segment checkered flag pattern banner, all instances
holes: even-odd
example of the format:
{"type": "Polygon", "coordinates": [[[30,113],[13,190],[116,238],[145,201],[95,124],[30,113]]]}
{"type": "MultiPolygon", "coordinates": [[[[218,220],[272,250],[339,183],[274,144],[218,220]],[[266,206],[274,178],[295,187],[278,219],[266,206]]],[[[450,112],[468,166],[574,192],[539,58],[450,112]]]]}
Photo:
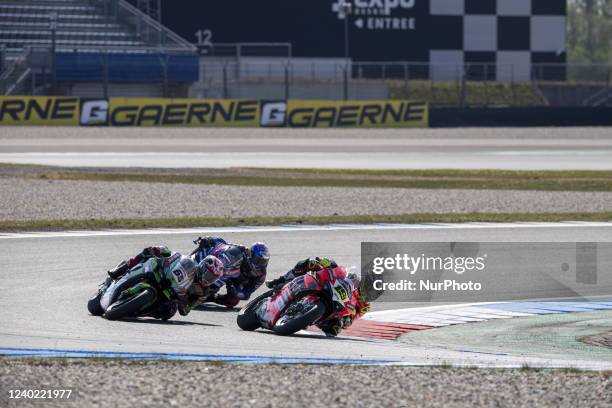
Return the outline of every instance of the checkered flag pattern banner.
{"type": "Polygon", "coordinates": [[[514,81],[529,80],[535,76],[548,79],[564,79],[566,55],[565,51],[566,35],[566,0],[430,0],[430,14],[435,34],[435,26],[441,27],[439,32],[444,34],[433,38],[429,57],[432,68],[430,74],[433,79],[456,79],[460,74],[459,70],[464,69],[468,79],[484,79],[504,81],[514,81]],[[537,64],[550,64],[541,66],[537,64]]]}

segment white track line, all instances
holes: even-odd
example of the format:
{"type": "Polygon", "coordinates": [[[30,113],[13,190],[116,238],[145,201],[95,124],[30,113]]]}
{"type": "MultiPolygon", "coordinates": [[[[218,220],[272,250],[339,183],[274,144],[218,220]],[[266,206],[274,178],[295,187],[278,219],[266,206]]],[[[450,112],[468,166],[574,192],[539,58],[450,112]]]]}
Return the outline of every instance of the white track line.
{"type": "Polygon", "coordinates": [[[350,230],[397,230],[410,229],[414,230],[433,229],[480,229],[533,228],[556,228],[563,227],[567,228],[598,227],[612,228],[612,222],[557,222],[553,223],[535,222],[493,223],[475,222],[473,223],[442,223],[420,224],[345,224],[258,226],[222,227],[170,228],[138,229],[85,230],[71,231],[46,231],[34,232],[0,233],[0,239],[48,238],[118,236],[191,234],[255,232],[290,232],[313,231],[350,230]]]}

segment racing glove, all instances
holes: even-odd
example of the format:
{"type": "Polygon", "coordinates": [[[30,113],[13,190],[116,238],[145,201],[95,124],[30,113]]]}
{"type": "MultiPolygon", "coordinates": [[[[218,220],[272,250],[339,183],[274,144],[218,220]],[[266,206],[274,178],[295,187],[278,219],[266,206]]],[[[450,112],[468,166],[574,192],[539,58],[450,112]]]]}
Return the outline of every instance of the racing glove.
{"type": "Polygon", "coordinates": [[[144,248],[140,255],[140,256],[144,258],[157,257],[167,257],[171,255],[171,252],[167,247],[163,246],[152,246],[154,247],[150,247],[144,248]]]}
{"type": "Polygon", "coordinates": [[[282,276],[276,279],[266,281],[265,284],[268,288],[274,288],[278,286],[283,285],[286,281],[286,279],[282,276]]]}
{"type": "Polygon", "coordinates": [[[215,241],[213,237],[208,236],[206,237],[199,237],[195,240],[192,242],[197,245],[199,249],[210,249],[215,243],[215,241]]]}
{"type": "Polygon", "coordinates": [[[125,261],[122,261],[122,262],[112,269],[107,272],[111,279],[115,280],[119,278],[125,274],[130,269],[129,262],[125,261]]]}

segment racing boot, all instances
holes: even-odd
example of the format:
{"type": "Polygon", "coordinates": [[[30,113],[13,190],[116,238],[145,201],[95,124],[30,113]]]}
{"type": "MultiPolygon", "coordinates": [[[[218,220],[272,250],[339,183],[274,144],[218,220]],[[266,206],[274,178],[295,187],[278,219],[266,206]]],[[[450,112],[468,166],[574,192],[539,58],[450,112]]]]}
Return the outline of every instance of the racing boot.
{"type": "Polygon", "coordinates": [[[174,302],[168,301],[158,305],[149,315],[154,318],[159,319],[166,321],[173,317],[176,313],[178,309],[178,305],[174,302]]]}
{"type": "Polygon", "coordinates": [[[229,308],[233,308],[234,307],[239,303],[239,299],[235,296],[228,294],[224,294],[226,295],[215,295],[212,301],[217,304],[225,306],[229,308]]]}
{"type": "Polygon", "coordinates": [[[321,322],[323,323],[317,324],[317,327],[322,330],[324,334],[328,337],[335,337],[341,332],[342,328],[341,322],[337,319],[332,319],[321,322]]]}

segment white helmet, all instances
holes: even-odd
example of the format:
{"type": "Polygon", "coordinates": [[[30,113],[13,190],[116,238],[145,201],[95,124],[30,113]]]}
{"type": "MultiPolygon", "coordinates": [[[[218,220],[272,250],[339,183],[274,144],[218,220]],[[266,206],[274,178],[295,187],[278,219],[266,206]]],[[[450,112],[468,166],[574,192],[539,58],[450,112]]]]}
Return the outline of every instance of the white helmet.
{"type": "Polygon", "coordinates": [[[198,265],[200,272],[198,281],[204,286],[208,286],[210,285],[222,277],[224,273],[224,264],[220,259],[213,255],[207,255],[198,265]]]}

